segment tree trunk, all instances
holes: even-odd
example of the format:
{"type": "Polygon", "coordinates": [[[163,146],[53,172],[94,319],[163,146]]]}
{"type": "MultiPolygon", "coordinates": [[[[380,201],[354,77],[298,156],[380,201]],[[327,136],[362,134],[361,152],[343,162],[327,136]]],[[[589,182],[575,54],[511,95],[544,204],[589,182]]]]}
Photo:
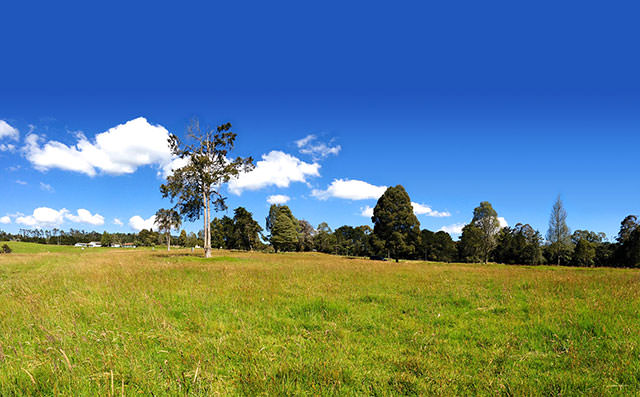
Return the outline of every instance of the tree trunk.
{"type": "Polygon", "coordinates": [[[171,232],[167,233],[167,250],[170,251],[170,243],[171,237],[170,233],[171,232]]]}
{"type": "Polygon", "coordinates": [[[210,258],[211,256],[210,232],[209,211],[209,200],[207,194],[203,192],[204,204],[204,223],[205,221],[204,230],[204,254],[205,258],[210,258]]]}

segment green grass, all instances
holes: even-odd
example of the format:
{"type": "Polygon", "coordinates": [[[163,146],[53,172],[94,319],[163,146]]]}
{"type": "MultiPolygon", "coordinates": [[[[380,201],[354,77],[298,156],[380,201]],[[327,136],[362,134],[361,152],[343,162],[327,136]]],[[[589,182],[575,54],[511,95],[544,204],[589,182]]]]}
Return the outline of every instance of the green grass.
{"type": "Polygon", "coordinates": [[[188,255],[188,251],[98,250],[63,248],[66,252],[23,246],[13,254],[0,256],[0,395],[121,395],[209,394],[234,395],[286,394],[305,395],[425,395],[627,395],[640,393],[640,271],[623,269],[589,269],[402,262],[398,264],[311,254],[263,254],[220,251],[210,260],[188,255]]]}

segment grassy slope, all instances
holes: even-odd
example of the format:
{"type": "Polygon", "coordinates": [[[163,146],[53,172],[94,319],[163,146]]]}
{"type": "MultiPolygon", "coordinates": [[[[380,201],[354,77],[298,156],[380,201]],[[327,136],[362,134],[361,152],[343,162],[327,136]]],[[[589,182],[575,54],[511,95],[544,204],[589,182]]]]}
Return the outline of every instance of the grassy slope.
{"type": "Polygon", "coordinates": [[[640,391],[640,288],[639,271],[618,269],[537,268],[454,264],[388,263],[346,259],[318,254],[260,254],[220,252],[210,261],[176,252],[169,256],[162,251],[89,250],[68,252],[0,255],[0,395],[30,393],[87,395],[116,393],[193,394],[401,394],[627,394],[640,391]]]}

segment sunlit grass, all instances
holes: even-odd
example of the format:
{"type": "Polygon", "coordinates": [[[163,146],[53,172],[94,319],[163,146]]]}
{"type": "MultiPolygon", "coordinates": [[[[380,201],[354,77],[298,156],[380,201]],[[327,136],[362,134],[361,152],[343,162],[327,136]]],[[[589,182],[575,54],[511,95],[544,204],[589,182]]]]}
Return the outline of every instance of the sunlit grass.
{"type": "Polygon", "coordinates": [[[101,395],[116,394],[229,394],[445,394],[449,395],[544,394],[633,394],[640,390],[640,326],[639,275],[637,270],[527,267],[409,262],[394,263],[342,258],[320,254],[269,254],[217,251],[209,261],[185,251],[89,249],[65,248],[66,253],[23,247],[0,257],[0,395],[31,394],[101,395]]]}

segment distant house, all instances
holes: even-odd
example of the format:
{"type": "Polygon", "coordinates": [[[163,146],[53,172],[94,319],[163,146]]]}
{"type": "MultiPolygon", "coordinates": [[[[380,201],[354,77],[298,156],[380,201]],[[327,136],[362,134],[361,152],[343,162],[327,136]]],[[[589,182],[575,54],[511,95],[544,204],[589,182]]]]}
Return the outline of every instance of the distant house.
{"type": "Polygon", "coordinates": [[[90,242],[86,245],[89,247],[101,247],[101,243],[99,242],[90,242]]]}
{"type": "Polygon", "coordinates": [[[119,248],[122,246],[119,244],[111,244],[111,247],[115,248],[119,248]]]}
{"type": "Polygon", "coordinates": [[[136,248],[136,245],[133,243],[124,243],[122,246],[125,248],[136,248]]]}
{"type": "Polygon", "coordinates": [[[73,246],[78,247],[85,247],[88,245],[85,243],[77,243],[73,246]]]}

